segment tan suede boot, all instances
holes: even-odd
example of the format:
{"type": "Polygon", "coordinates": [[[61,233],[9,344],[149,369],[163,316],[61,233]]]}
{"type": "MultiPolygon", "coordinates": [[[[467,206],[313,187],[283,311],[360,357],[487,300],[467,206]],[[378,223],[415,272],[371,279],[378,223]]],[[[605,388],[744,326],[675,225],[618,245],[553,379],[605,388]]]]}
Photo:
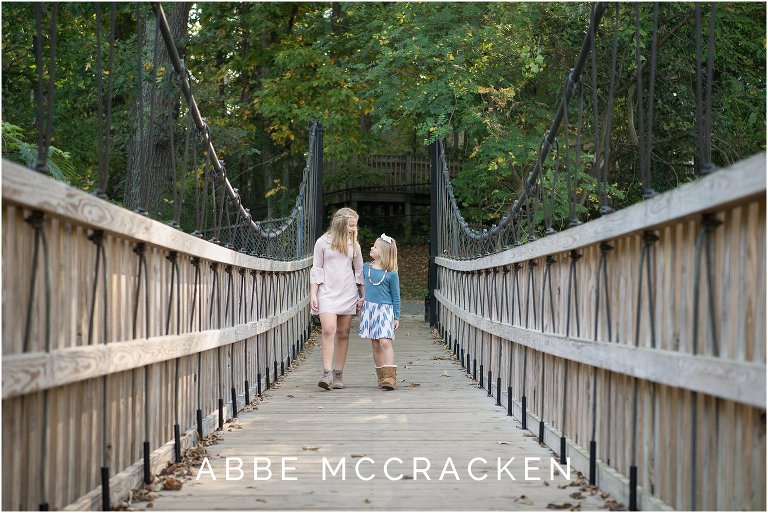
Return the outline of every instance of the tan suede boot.
{"type": "Polygon", "coordinates": [[[396,372],[397,366],[393,365],[387,366],[386,365],[382,367],[382,374],[383,378],[382,381],[381,388],[385,390],[394,390],[396,383],[396,372]]]}
{"type": "Polygon", "coordinates": [[[329,390],[332,388],[333,378],[332,371],[328,370],[323,370],[323,374],[318,383],[318,386],[327,390],[329,390]]]}
{"type": "Polygon", "coordinates": [[[344,384],[342,380],[342,370],[333,370],[333,383],[332,385],[334,389],[342,389],[344,388],[344,384]]]}
{"type": "Polygon", "coordinates": [[[378,388],[382,388],[383,374],[383,367],[376,367],[375,370],[376,370],[377,378],[377,384],[378,388]]]}

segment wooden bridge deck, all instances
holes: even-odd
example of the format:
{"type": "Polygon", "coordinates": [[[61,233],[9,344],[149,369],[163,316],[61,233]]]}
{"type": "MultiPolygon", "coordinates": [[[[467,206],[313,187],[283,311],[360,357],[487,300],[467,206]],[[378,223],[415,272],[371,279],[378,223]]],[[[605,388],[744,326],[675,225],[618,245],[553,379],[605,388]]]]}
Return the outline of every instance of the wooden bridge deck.
{"type": "MultiPolygon", "coordinates": [[[[272,510],[462,510],[563,509],[596,509],[607,507],[599,492],[590,490],[572,469],[570,482],[555,469],[555,479],[550,481],[550,458],[555,456],[527,432],[466,375],[419,316],[404,316],[396,342],[399,387],[389,393],[376,388],[369,343],[352,334],[343,390],[322,391],[316,384],[321,366],[319,344],[312,344],[306,349],[305,360],[272,389],[256,411],[240,414],[231,431],[225,426],[221,443],[208,447],[208,456],[216,481],[209,472],[185,482],[180,491],[162,491],[150,507],[155,510],[267,509],[272,510]],[[272,479],[254,480],[254,457],[271,458],[272,479]],[[243,480],[226,480],[225,457],[243,459],[243,480]],[[286,463],[286,476],[296,480],[281,480],[281,460],[284,456],[297,458],[286,463]],[[403,475],[401,480],[389,480],[384,473],[385,461],[395,457],[403,462],[392,461],[387,469],[393,478],[403,475]],[[503,469],[499,480],[497,457],[503,466],[513,456],[515,460],[507,466],[515,481],[503,469]],[[525,458],[541,458],[528,464],[535,469],[525,478],[525,458]],[[330,470],[344,460],[346,477],[330,470]],[[473,475],[484,480],[474,481],[467,468],[473,458],[485,458],[472,464],[473,475]],[[414,460],[420,468],[431,465],[426,474],[413,472],[414,460]],[[330,463],[323,480],[323,457],[330,463]]],[[[146,508],[150,502],[132,504],[133,508],[146,508]]],[[[258,477],[267,478],[267,470],[259,470],[258,477]]],[[[229,477],[239,477],[234,470],[229,477]]]]}

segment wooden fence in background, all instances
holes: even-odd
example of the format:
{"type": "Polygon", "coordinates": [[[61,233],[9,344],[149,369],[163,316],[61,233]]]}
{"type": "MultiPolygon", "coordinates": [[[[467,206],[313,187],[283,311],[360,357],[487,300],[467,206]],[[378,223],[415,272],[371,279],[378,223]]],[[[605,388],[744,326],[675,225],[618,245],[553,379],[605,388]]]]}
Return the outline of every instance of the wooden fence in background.
{"type": "Polygon", "coordinates": [[[644,509],[764,510],[766,506],[766,402],[765,153],[636,205],[525,245],[479,259],[459,261],[437,256],[439,326],[447,343],[494,396],[557,453],[571,458],[572,466],[590,475],[590,443],[596,443],[596,467],[593,474],[596,484],[629,505],[631,467],[637,471],[637,507],[644,509]]]}
{"type": "Polygon", "coordinates": [[[175,424],[179,424],[181,450],[195,442],[199,426],[205,436],[283,373],[302,348],[309,331],[309,257],[289,263],[260,259],[223,248],[111,204],[22,167],[3,160],[2,201],[3,312],[2,347],[3,509],[38,509],[42,503],[53,509],[101,509],[102,467],[107,469],[113,502],[142,484],[145,441],[154,474],[175,458],[175,424]]]}
{"type": "MultiPolygon", "coordinates": [[[[335,183],[327,188],[326,194],[331,194],[339,190],[379,188],[391,192],[429,193],[431,161],[428,156],[415,156],[409,152],[404,154],[372,154],[354,164],[355,168],[366,170],[361,173],[352,173],[340,184],[335,183]]],[[[349,173],[350,165],[342,166],[333,160],[324,161],[324,174],[331,178],[338,173],[349,173]]],[[[455,159],[446,159],[451,177],[455,176],[461,171],[461,162],[455,159]]]]}

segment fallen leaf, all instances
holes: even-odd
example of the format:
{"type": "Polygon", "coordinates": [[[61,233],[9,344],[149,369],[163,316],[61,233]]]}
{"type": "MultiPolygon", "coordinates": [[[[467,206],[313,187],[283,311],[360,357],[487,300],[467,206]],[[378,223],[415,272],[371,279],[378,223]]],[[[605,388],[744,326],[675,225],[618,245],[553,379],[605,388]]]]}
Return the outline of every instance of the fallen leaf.
{"type": "Polygon", "coordinates": [[[573,507],[574,506],[570,503],[549,503],[546,507],[546,509],[560,510],[565,509],[569,509],[573,507]]]}
{"type": "Polygon", "coordinates": [[[318,451],[319,449],[319,447],[302,447],[302,450],[307,451],[318,451]]]}
{"type": "Polygon", "coordinates": [[[408,386],[414,388],[422,386],[418,383],[410,383],[408,386]]]}
{"type": "Polygon", "coordinates": [[[182,489],[182,482],[177,479],[173,477],[169,477],[164,480],[164,488],[168,490],[177,491],[182,489]]]}
{"type": "Polygon", "coordinates": [[[533,503],[526,495],[522,495],[518,498],[514,498],[515,502],[521,502],[527,505],[533,505],[533,503]]]}
{"type": "Polygon", "coordinates": [[[578,492],[575,492],[569,495],[570,498],[579,500],[581,499],[585,499],[584,495],[582,493],[578,492]]]}

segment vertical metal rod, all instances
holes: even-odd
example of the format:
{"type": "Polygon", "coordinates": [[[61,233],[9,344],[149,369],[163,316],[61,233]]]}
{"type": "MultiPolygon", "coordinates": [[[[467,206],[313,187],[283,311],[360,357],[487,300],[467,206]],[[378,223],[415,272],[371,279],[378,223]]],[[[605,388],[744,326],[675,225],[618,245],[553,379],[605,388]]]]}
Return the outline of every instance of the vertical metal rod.
{"type": "Polygon", "coordinates": [[[430,234],[429,257],[428,283],[429,291],[429,323],[431,327],[435,327],[438,321],[437,308],[437,303],[434,292],[437,288],[437,269],[436,258],[440,249],[440,239],[439,234],[441,217],[448,213],[438,212],[440,203],[438,184],[443,171],[440,165],[442,145],[442,141],[434,141],[429,148],[431,166],[430,167],[431,176],[430,183],[430,204],[437,207],[430,209],[430,234]]]}
{"type": "Polygon", "coordinates": [[[567,461],[566,456],[566,446],[567,448],[566,437],[563,435],[561,435],[560,442],[560,463],[564,465],[567,461]]]}
{"type": "Polygon", "coordinates": [[[522,429],[525,430],[527,429],[527,399],[525,395],[523,395],[521,399],[522,406],[522,410],[521,414],[522,418],[522,429]]]}

